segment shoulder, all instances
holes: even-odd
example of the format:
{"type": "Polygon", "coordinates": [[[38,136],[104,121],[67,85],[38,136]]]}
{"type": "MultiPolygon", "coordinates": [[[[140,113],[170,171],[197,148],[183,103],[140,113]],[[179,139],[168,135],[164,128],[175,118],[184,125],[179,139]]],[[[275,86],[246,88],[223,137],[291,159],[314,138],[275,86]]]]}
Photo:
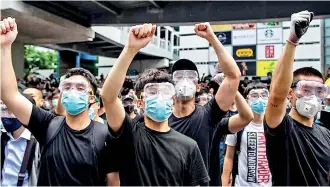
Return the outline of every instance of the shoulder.
{"type": "Polygon", "coordinates": [[[185,135],[180,133],[177,131],[173,129],[171,129],[172,136],[175,137],[176,143],[178,143],[180,146],[193,147],[197,146],[197,142],[191,138],[185,135]]]}

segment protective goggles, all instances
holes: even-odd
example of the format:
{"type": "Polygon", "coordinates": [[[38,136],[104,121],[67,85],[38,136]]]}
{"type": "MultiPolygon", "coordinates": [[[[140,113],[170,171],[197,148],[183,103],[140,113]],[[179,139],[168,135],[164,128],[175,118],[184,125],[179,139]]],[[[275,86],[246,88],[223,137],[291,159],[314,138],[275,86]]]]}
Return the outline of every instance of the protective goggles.
{"type": "Polygon", "coordinates": [[[260,98],[264,100],[268,100],[269,96],[269,91],[266,89],[253,89],[255,90],[251,90],[248,95],[248,98],[251,100],[256,100],[260,98]]]}
{"type": "Polygon", "coordinates": [[[328,86],[322,83],[315,81],[308,81],[302,80],[298,82],[291,85],[292,88],[296,88],[296,96],[299,97],[310,96],[314,95],[320,99],[324,99],[327,97],[329,89],[328,86]]]}
{"type": "Polygon", "coordinates": [[[1,118],[16,118],[16,116],[12,113],[9,111],[8,110],[7,106],[3,104],[0,104],[1,110],[1,118]]]}
{"type": "Polygon", "coordinates": [[[149,83],[145,85],[144,90],[144,98],[156,97],[158,95],[162,95],[163,98],[167,99],[172,98],[175,94],[175,89],[173,85],[169,83],[149,83]]]}
{"type": "MultiPolygon", "coordinates": [[[[61,82],[59,86],[59,90],[62,92],[65,91],[69,91],[74,90],[81,93],[85,93],[92,92],[92,90],[88,82],[86,81],[74,81],[66,79],[61,82]]],[[[94,93],[91,94],[94,95],[94,93]]]]}
{"type": "Polygon", "coordinates": [[[190,80],[194,82],[197,82],[198,80],[198,75],[197,71],[193,70],[180,70],[173,72],[173,78],[174,82],[177,82],[186,78],[186,79],[190,80]]]}

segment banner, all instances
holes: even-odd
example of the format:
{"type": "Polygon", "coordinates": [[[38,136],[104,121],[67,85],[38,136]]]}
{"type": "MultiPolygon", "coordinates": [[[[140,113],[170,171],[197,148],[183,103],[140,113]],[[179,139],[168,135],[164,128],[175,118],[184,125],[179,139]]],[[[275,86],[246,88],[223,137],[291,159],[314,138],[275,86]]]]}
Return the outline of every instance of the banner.
{"type": "Polygon", "coordinates": [[[226,25],[211,25],[211,29],[212,28],[214,32],[219,31],[228,31],[232,30],[232,25],[228,24],[224,24],[226,25]]]}
{"type": "Polygon", "coordinates": [[[255,29],[256,27],[256,23],[247,23],[243,24],[234,24],[232,25],[234,30],[247,29],[255,29]]]}
{"type": "Polygon", "coordinates": [[[258,61],[257,64],[257,76],[267,76],[268,71],[269,72],[273,73],[274,70],[276,65],[277,61],[258,61]]]}
{"type": "Polygon", "coordinates": [[[260,44],[277,43],[282,43],[282,28],[270,28],[266,29],[258,29],[258,36],[257,43],[260,44]]]}
{"type": "Polygon", "coordinates": [[[257,28],[262,28],[277,27],[281,27],[282,26],[282,22],[276,21],[272,21],[274,22],[267,22],[261,23],[257,23],[257,28]]]}
{"type": "Polygon", "coordinates": [[[258,45],[257,48],[257,59],[260,60],[271,60],[278,59],[280,56],[282,52],[283,45],[281,44],[268,44],[266,45],[258,45]]]}
{"type": "Polygon", "coordinates": [[[231,31],[227,31],[225,32],[215,32],[215,34],[220,42],[224,45],[230,45],[231,43],[232,38],[231,31]]]}
{"type": "Polygon", "coordinates": [[[241,74],[241,76],[255,76],[256,74],[256,62],[254,61],[252,62],[237,62],[237,66],[239,67],[241,74]]]}
{"type": "Polygon", "coordinates": [[[232,33],[232,44],[235,45],[247,45],[256,44],[257,37],[256,34],[256,30],[254,29],[250,29],[252,30],[233,30],[232,33]]]}
{"type": "Polygon", "coordinates": [[[256,59],[256,46],[252,46],[253,45],[249,46],[233,46],[233,56],[235,60],[245,60],[256,59]]]}

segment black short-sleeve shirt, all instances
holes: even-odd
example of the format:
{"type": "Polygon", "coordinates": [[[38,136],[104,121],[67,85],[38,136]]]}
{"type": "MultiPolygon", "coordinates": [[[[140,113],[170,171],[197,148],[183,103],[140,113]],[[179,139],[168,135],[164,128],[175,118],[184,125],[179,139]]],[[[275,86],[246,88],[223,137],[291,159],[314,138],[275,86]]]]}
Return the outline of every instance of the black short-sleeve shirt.
{"type": "Polygon", "coordinates": [[[117,137],[118,163],[121,185],[126,186],[195,186],[210,181],[198,147],[195,141],[188,137],[171,129],[167,132],[158,132],[146,127],[144,123],[134,122],[127,116],[126,116],[122,126],[117,135],[112,134],[117,137]]]}
{"type": "Polygon", "coordinates": [[[325,128],[315,124],[311,127],[305,126],[286,114],[280,125],[273,129],[268,127],[265,121],[265,131],[267,156],[274,186],[328,186],[329,184],[328,178],[330,169],[330,132],[325,128]]]}
{"type": "MultiPolygon", "coordinates": [[[[210,165],[215,163],[210,163],[210,157],[212,144],[213,140],[213,136],[217,126],[226,113],[226,112],[222,111],[216,102],[215,98],[211,99],[206,105],[202,106],[196,106],[195,110],[189,115],[185,117],[178,118],[172,114],[169,119],[169,123],[170,127],[183,134],[195,140],[197,143],[201,152],[204,162],[208,171],[209,171],[210,165]]],[[[222,126],[217,130],[220,132],[224,132],[223,134],[229,133],[228,127],[228,123],[222,126]]]]}
{"type": "MultiPolygon", "coordinates": [[[[106,159],[108,152],[104,151],[102,155],[97,154],[92,143],[94,123],[92,122],[89,126],[82,130],[73,130],[64,122],[63,126],[45,151],[41,158],[40,172],[38,182],[38,186],[74,186],[81,185],[86,186],[101,185],[105,185],[105,180],[106,174],[116,170],[109,167],[111,166],[110,162],[111,158],[106,159]]],[[[41,147],[45,146],[45,141],[47,129],[50,123],[56,116],[52,113],[33,106],[32,112],[29,123],[27,127],[36,138],[41,147]]],[[[109,141],[110,139],[110,133],[109,135],[109,141]]]]}

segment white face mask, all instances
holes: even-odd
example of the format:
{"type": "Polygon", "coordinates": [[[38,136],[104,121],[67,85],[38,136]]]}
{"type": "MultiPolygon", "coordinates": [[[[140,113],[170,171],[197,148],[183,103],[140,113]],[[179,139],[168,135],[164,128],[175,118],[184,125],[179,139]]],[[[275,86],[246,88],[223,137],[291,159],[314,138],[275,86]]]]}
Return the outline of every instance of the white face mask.
{"type": "Polygon", "coordinates": [[[296,101],[296,105],[295,107],[298,113],[303,116],[307,118],[311,118],[315,116],[321,109],[321,103],[319,99],[317,97],[313,95],[314,96],[306,96],[299,98],[298,97],[296,101]]]}
{"type": "Polygon", "coordinates": [[[180,100],[186,100],[184,101],[191,99],[195,95],[196,91],[196,86],[193,82],[186,79],[186,78],[177,82],[176,86],[175,84],[176,97],[180,100]]]}

